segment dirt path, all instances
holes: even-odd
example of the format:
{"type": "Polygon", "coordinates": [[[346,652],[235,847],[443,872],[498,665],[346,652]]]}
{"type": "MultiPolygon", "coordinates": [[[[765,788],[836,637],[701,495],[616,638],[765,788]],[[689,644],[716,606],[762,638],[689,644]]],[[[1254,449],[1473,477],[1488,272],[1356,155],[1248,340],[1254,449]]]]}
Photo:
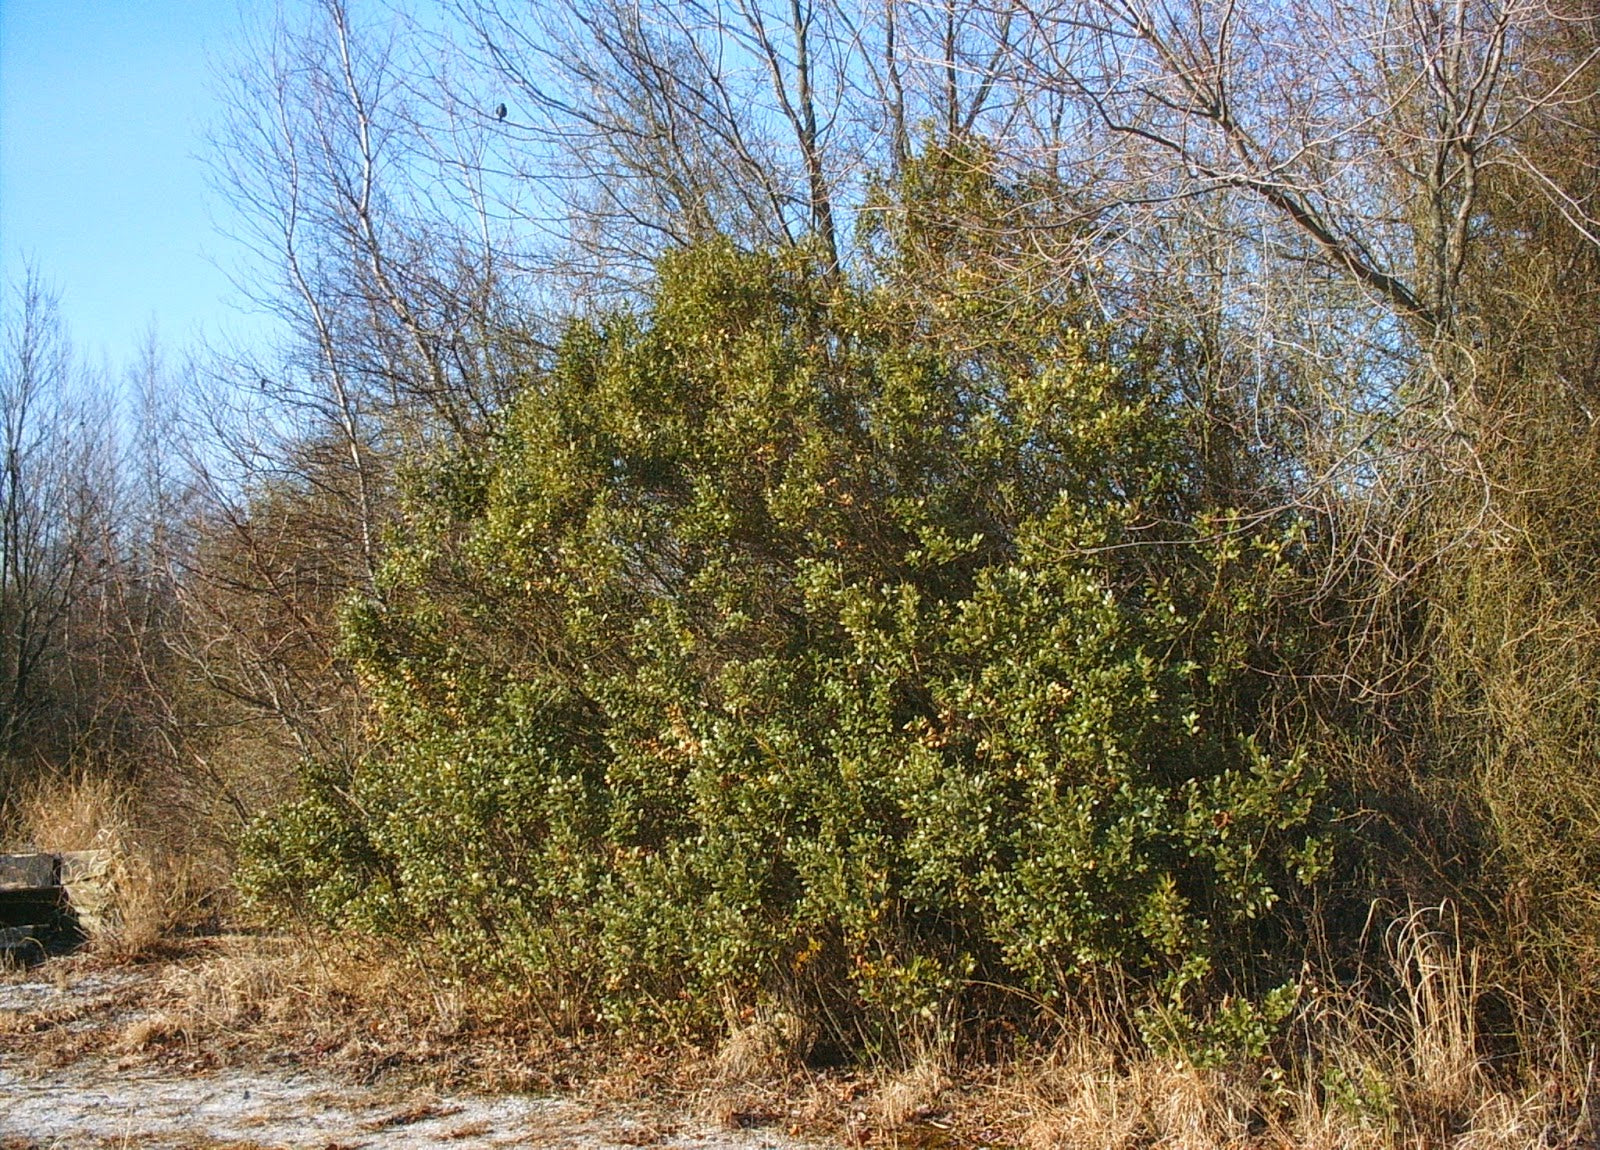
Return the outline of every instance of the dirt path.
{"type": "Polygon", "coordinates": [[[220,1064],[192,1045],[159,1059],[129,1057],[127,1035],[160,1032],[165,1022],[142,993],[153,974],[134,971],[65,971],[48,963],[29,975],[0,978],[0,1150],[145,1147],[176,1148],[308,1148],[344,1150],[442,1146],[470,1150],[514,1146],[565,1147],[582,1150],[659,1147],[663,1150],[794,1150],[798,1143],[773,1131],[735,1131],[698,1120],[665,1121],[615,1107],[533,1095],[450,1094],[384,1080],[364,1086],[317,1068],[257,1059],[255,1065],[220,1064]]]}

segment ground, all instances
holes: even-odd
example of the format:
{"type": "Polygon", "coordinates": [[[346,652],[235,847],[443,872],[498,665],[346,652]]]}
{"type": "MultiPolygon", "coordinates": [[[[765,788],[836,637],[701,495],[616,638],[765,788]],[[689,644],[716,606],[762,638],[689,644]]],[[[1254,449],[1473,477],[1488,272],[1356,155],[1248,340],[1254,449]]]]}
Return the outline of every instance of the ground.
{"type": "Polygon", "coordinates": [[[212,942],[152,960],[115,963],[88,956],[56,958],[29,970],[0,974],[0,1150],[81,1147],[261,1148],[314,1147],[320,1150],[446,1146],[468,1149],[509,1146],[746,1150],[798,1147],[783,1113],[739,1109],[739,1099],[677,1098],[652,1090],[630,1100],[619,1087],[629,1075],[611,1075],[611,1089],[561,1087],[560,1063],[543,1054],[521,1058],[503,1033],[478,1041],[456,1020],[451,1036],[400,1018],[388,1037],[382,1019],[344,1005],[334,980],[297,980],[263,959],[259,943],[212,942]]]}

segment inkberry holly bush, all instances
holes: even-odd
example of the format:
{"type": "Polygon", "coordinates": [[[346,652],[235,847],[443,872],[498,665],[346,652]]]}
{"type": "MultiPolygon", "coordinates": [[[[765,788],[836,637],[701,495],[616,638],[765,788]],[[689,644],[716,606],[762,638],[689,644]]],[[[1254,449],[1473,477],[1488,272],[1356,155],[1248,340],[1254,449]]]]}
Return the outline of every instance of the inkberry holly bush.
{"type": "Polygon", "coordinates": [[[859,285],[797,253],[752,253],[719,243],[668,256],[645,306],[571,326],[552,362],[533,370],[490,446],[416,468],[376,591],[350,601],[344,643],[372,694],[375,749],[348,778],[308,772],[303,799],[259,825],[252,841],[251,889],[366,928],[423,933],[463,971],[556,986],[579,1014],[621,1024],[715,1025],[727,1000],[779,999],[864,1044],[982,984],[1048,1000],[1111,973],[1180,1008],[1223,984],[1227,957],[1271,933],[1282,895],[1318,869],[1318,776],[1298,756],[1267,753],[1253,739],[1247,621],[1285,570],[1288,536],[1201,505],[1184,421],[1132,334],[1091,322],[1073,301],[1013,299],[999,334],[945,311],[931,321],[888,280],[859,285]]]}

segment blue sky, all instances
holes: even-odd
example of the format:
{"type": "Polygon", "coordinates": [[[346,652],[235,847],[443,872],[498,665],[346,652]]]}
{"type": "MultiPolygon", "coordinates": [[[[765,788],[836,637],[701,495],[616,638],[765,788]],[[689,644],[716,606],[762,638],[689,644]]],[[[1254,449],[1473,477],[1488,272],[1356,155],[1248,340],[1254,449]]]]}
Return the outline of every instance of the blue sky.
{"type": "Polygon", "coordinates": [[[197,334],[253,340],[263,331],[262,321],[240,311],[223,268],[235,266],[240,253],[213,225],[226,219],[226,203],[208,189],[203,157],[205,130],[216,118],[211,61],[227,59],[240,21],[239,10],[224,0],[0,0],[0,271],[13,282],[29,259],[60,292],[62,309],[76,344],[92,360],[121,369],[153,321],[168,348],[179,347],[197,334]]]}

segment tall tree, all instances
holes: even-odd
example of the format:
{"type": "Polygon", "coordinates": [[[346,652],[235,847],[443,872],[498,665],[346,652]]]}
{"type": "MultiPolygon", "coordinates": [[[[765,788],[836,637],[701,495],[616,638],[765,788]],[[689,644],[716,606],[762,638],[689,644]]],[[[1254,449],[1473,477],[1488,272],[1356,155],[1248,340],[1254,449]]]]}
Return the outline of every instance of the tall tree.
{"type": "Polygon", "coordinates": [[[73,710],[70,625],[102,587],[114,560],[115,465],[109,410],[95,395],[103,392],[75,360],[54,296],[36,272],[29,271],[21,282],[7,287],[0,364],[0,627],[0,755],[10,760],[29,752],[67,748],[82,729],[73,710]]]}

